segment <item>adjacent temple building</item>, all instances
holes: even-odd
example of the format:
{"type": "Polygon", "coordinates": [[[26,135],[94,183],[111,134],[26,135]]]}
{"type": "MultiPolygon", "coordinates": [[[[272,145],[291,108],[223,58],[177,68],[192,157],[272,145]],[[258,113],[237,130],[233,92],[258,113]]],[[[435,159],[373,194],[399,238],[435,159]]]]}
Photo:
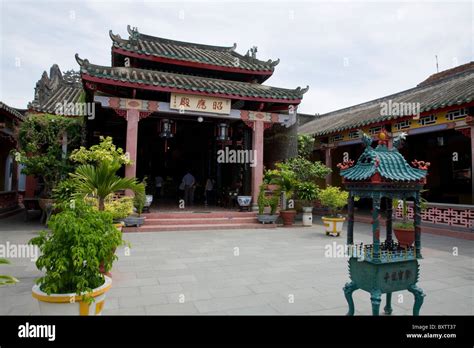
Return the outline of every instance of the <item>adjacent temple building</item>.
{"type": "MultiPolygon", "coordinates": [[[[280,60],[260,60],[256,58],[257,48],[253,47],[244,55],[236,53],[236,44],[228,47],[214,46],[171,40],[143,34],[128,25],[128,40],[110,32],[112,47],[111,67],[98,65],[76,54],[76,59],[80,69],[79,73],[71,71],[62,74],[57,65],[52,66],[49,76],[45,72],[36,85],[34,101],[29,104],[29,111],[33,112],[87,116],[87,145],[97,144],[100,136],[112,136],[115,144],[126,149],[134,164],[125,169],[125,177],[152,178],[159,175],[169,181],[165,188],[165,197],[173,199],[183,175],[188,169],[203,185],[208,177],[215,180],[218,192],[226,195],[233,190],[252,196],[255,204],[264,168],[279,160],[295,155],[297,150],[297,108],[308,88],[284,89],[263,84],[274,72],[280,60]],[[225,147],[234,150],[254,150],[255,163],[243,160],[236,163],[218,163],[217,152],[225,147]],[[90,105],[85,109],[80,107],[84,102],[90,105]]],[[[28,185],[33,191],[35,185],[28,185]]]]}

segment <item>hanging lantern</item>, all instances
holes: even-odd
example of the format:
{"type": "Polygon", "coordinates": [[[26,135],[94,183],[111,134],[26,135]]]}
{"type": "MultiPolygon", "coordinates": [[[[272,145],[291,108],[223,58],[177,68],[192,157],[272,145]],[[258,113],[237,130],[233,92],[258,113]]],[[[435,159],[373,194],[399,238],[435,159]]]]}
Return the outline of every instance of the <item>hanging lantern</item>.
{"type": "Polygon", "coordinates": [[[216,130],[217,136],[216,135],[216,140],[221,141],[226,141],[230,140],[229,131],[229,125],[226,123],[219,123],[217,126],[216,130]]]}
{"type": "Polygon", "coordinates": [[[160,122],[159,136],[163,138],[173,138],[175,133],[176,133],[176,124],[174,121],[167,119],[161,119],[160,122]]]}

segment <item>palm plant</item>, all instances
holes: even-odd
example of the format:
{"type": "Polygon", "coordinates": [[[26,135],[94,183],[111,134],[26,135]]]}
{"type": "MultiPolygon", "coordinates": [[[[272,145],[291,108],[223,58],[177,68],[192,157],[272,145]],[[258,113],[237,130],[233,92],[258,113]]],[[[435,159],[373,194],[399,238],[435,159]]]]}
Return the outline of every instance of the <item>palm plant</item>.
{"type": "MultiPolygon", "coordinates": [[[[7,275],[0,275],[0,286],[17,283],[18,281],[17,279],[11,276],[7,275]]],[[[10,264],[10,262],[6,259],[0,258],[0,264],[10,264]]]]}
{"type": "Polygon", "coordinates": [[[95,196],[98,201],[98,211],[105,211],[105,200],[109,195],[122,190],[132,190],[136,197],[145,197],[145,188],[144,184],[139,182],[134,178],[123,178],[115,174],[121,166],[121,165],[117,160],[112,161],[102,161],[96,165],[84,164],[77,167],[75,173],[70,174],[72,178],[76,180],[77,184],[77,195],[84,197],[91,195],[95,196]]]}

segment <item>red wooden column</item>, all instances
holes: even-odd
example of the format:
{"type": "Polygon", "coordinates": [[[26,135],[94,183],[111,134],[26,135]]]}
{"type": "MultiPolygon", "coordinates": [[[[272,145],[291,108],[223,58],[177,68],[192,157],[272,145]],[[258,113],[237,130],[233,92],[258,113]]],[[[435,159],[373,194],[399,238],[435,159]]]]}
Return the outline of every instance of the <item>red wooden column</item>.
{"type": "Polygon", "coordinates": [[[471,150],[471,181],[472,201],[471,203],[474,204],[474,116],[470,115],[466,117],[466,123],[470,126],[470,130],[471,150]]]}
{"type": "Polygon", "coordinates": [[[255,120],[253,123],[252,145],[252,149],[256,156],[256,165],[252,169],[251,177],[252,191],[252,210],[258,210],[258,205],[257,203],[260,185],[262,184],[263,180],[263,156],[264,146],[263,148],[264,140],[264,129],[265,129],[263,121],[255,120]]]}
{"type": "Polygon", "coordinates": [[[132,162],[132,164],[125,167],[125,177],[136,177],[136,168],[137,150],[138,128],[138,124],[140,117],[139,110],[133,109],[127,109],[126,113],[127,125],[126,147],[126,151],[129,155],[129,157],[132,162]]]}

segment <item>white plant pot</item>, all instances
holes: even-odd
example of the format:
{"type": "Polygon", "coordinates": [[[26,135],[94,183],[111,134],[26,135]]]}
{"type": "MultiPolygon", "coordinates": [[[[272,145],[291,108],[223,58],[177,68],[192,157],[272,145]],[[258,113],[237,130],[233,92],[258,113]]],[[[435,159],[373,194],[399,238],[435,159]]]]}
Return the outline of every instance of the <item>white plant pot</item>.
{"type": "Polygon", "coordinates": [[[322,220],[325,226],[326,235],[339,236],[342,231],[343,227],[343,222],[344,224],[345,219],[344,217],[336,218],[322,217],[322,220]]]}
{"type": "Polygon", "coordinates": [[[311,207],[303,207],[303,213],[302,218],[303,226],[312,226],[313,222],[313,216],[312,212],[313,208],[311,207]]]}
{"type": "Polygon", "coordinates": [[[74,293],[60,294],[53,294],[49,295],[42,291],[38,285],[34,285],[32,289],[32,296],[38,300],[40,312],[41,315],[79,315],[83,316],[92,315],[101,315],[105,303],[106,293],[110,288],[113,280],[105,275],[105,281],[103,285],[98,288],[94,289],[90,296],[94,298],[94,302],[90,304],[82,301],[82,296],[74,293]]]}

